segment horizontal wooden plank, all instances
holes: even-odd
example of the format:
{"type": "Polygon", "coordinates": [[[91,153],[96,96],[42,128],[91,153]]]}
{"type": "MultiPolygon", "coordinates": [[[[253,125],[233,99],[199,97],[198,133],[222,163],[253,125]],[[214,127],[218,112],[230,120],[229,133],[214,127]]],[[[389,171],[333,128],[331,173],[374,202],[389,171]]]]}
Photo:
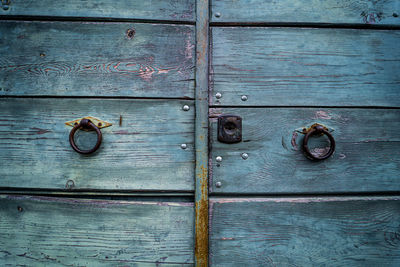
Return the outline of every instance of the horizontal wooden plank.
{"type": "Polygon", "coordinates": [[[0,196],[0,247],[0,262],[2,266],[16,265],[25,266],[49,265],[54,266],[139,266],[193,266],[194,259],[193,254],[194,239],[193,230],[194,210],[193,203],[151,202],[95,200],[14,196],[0,196]]]}
{"type": "Polygon", "coordinates": [[[213,37],[212,60],[212,105],[240,105],[255,106],[261,105],[286,106],[290,105],[305,106],[400,106],[400,50],[395,48],[400,41],[400,31],[343,29],[283,28],[239,27],[212,28],[213,37]],[[247,101],[240,100],[243,95],[247,95],[247,101]],[[222,97],[218,100],[215,93],[221,93],[222,97]]]}
{"type": "MultiPolygon", "coordinates": [[[[325,109],[303,108],[216,108],[210,110],[211,120],[211,141],[212,189],[214,193],[243,193],[248,194],[279,193],[374,192],[378,191],[395,192],[400,191],[400,109],[337,109],[333,108],[325,109]],[[302,149],[304,134],[297,132],[316,123],[324,125],[331,131],[336,143],[336,153],[328,159],[318,162],[311,161],[304,156],[302,149]],[[221,114],[233,114],[243,117],[243,142],[235,144],[225,144],[217,141],[217,123],[215,117],[221,114]],[[222,156],[222,162],[216,162],[216,156],[222,156]],[[247,153],[248,157],[245,161],[240,154],[247,153]],[[221,187],[216,187],[217,182],[221,183],[221,187]]],[[[312,137],[309,143],[314,154],[324,154],[329,146],[328,138],[324,137],[312,137]]]]}
{"type": "Polygon", "coordinates": [[[74,0],[65,1],[61,0],[45,0],[39,1],[11,0],[9,6],[5,3],[1,4],[0,15],[31,16],[46,16],[69,17],[95,17],[106,18],[129,19],[163,20],[176,21],[194,21],[194,0],[152,0],[142,1],[120,0],[116,1],[100,0],[90,0],[88,1],[74,0]]]}
{"type": "Polygon", "coordinates": [[[3,21],[0,24],[0,55],[0,95],[47,95],[70,96],[120,96],[143,97],[194,97],[194,26],[138,23],[106,23],[84,22],[37,22],[3,21]]]}
{"type": "Polygon", "coordinates": [[[390,198],[329,198],[309,199],[305,198],[273,199],[210,199],[211,210],[210,253],[210,266],[363,266],[398,266],[400,262],[400,197],[390,198]]]}
{"type": "Polygon", "coordinates": [[[296,1],[288,0],[273,1],[257,0],[238,0],[234,1],[226,0],[213,0],[211,5],[212,11],[212,22],[273,22],[296,23],[313,23],[368,24],[400,25],[400,6],[396,0],[379,1],[369,0],[359,0],[355,1],[341,0],[334,1],[314,0],[300,0],[296,1]]]}
{"type": "MultiPolygon", "coordinates": [[[[194,190],[194,102],[187,100],[119,100],[105,99],[17,98],[1,98],[0,103],[0,152],[0,187],[48,189],[115,190],[194,190]],[[72,127],[65,125],[65,122],[81,118],[86,116],[92,116],[113,123],[111,127],[101,129],[103,136],[102,145],[95,154],[84,156],[71,149],[68,137],[72,127]],[[189,105],[190,111],[183,111],[182,105],[189,105]],[[186,149],[180,148],[183,143],[188,144],[186,149]]],[[[77,143],[84,149],[88,149],[95,144],[96,137],[94,133],[79,131],[77,135],[77,143]]]]}

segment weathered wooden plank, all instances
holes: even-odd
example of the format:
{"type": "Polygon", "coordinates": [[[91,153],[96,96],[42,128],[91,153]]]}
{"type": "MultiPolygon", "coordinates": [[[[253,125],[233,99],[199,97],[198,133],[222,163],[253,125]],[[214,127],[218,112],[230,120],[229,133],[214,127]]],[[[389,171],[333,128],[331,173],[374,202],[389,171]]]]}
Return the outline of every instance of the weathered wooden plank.
{"type": "Polygon", "coordinates": [[[239,0],[235,1],[225,0],[214,0],[212,3],[212,22],[262,22],[307,23],[318,23],[373,24],[400,25],[400,6],[396,0],[379,1],[369,0],[356,0],[352,1],[344,0],[333,1],[315,0],[300,0],[296,1],[288,0],[273,1],[257,0],[239,0]]]}
{"type": "Polygon", "coordinates": [[[194,26],[138,23],[50,22],[35,22],[1,21],[0,29],[0,95],[9,95],[109,96],[156,97],[194,97],[194,26]]]}
{"type": "MultiPolygon", "coordinates": [[[[178,100],[147,100],[77,99],[3,98],[0,102],[0,163],[0,187],[53,189],[110,190],[194,190],[194,101],[178,100]],[[70,146],[68,137],[72,127],[66,126],[65,122],[86,116],[91,116],[113,123],[111,127],[102,129],[103,141],[99,150],[94,154],[85,156],[77,153],[70,146]],[[182,105],[189,105],[190,111],[183,111],[182,105]],[[188,144],[186,149],[180,148],[183,143],[188,144]]],[[[95,144],[96,137],[94,133],[79,131],[77,141],[83,149],[88,149],[95,144]]]]}
{"type": "Polygon", "coordinates": [[[398,266],[400,262],[400,197],[381,198],[303,198],[259,199],[210,199],[211,232],[210,237],[210,266],[363,266],[398,266]]]}
{"type": "Polygon", "coordinates": [[[195,229],[195,259],[196,267],[207,267],[208,265],[208,200],[208,110],[208,93],[209,75],[208,71],[209,67],[209,0],[198,0],[196,4],[197,15],[196,28],[196,98],[195,102],[196,112],[195,125],[196,123],[195,142],[196,151],[195,188],[195,206],[196,210],[195,229]]]}
{"type": "MultiPolygon", "coordinates": [[[[215,117],[221,114],[234,114],[243,117],[243,142],[235,144],[225,144],[217,141],[217,119],[211,118],[211,130],[212,192],[217,193],[246,193],[250,194],[277,193],[305,193],[350,192],[400,191],[400,109],[339,109],[333,108],[325,109],[303,108],[218,108],[210,110],[210,116],[215,117]],[[302,150],[303,134],[296,131],[310,126],[315,123],[320,123],[329,128],[336,141],[336,153],[328,159],[318,162],[311,161],[305,157],[302,150]],[[216,156],[222,156],[222,162],[216,162],[216,156]],[[248,157],[245,161],[240,154],[247,153],[248,157]],[[217,182],[221,183],[221,187],[216,187],[217,182]]],[[[326,137],[313,137],[310,141],[310,146],[314,152],[324,154],[329,145],[326,137]]]]}
{"type": "Polygon", "coordinates": [[[3,0],[0,9],[0,15],[31,16],[47,16],[70,17],[93,17],[106,18],[129,19],[164,20],[175,21],[194,21],[194,0],[151,0],[143,1],[121,0],[116,1],[100,0],[80,1],[82,0],[71,0],[67,1],[59,0],[30,1],[22,0],[11,0],[8,6],[3,0]]]}
{"type": "Polygon", "coordinates": [[[224,27],[222,28],[213,28],[212,68],[213,72],[212,78],[213,89],[212,104],[229,105],[274,105],[283,106],[287,105],[310,106],[334,105],[347,106],[400,106],[400,52],[396,45],[400,42],[400,31],[372,30],[294,28],[224,27]],[[241,95],[247,95],[247,101],[241,101],[241,95]],[[221,93],[222,97],[218,100],[215,93],[221,93]]]}
{"type": "Polygon", "coordinates": [[[1,216],[0,225],[0,262],[2,266],[35,266],[39,265],[64,266],[119,266],[123,265],[136,266],[193,266],[194,259],[193,252],[193,226],[194,212],[193,203],[119,201],[37,197],[11,196],[0,196],[0,212],[1,216]]]}

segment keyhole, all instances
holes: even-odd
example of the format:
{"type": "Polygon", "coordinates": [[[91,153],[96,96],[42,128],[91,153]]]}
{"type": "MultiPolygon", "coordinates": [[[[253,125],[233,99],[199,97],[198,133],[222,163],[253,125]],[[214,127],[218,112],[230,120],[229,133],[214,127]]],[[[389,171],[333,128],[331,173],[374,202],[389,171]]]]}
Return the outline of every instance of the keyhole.
{"type": "Polygon", "coordinates": [[[236,123],[231,122],[227,122],[224,126],[224,130],[227,134],[231,135],[235,134],[234,133],[237,128],[235,124],[236,123]]]}

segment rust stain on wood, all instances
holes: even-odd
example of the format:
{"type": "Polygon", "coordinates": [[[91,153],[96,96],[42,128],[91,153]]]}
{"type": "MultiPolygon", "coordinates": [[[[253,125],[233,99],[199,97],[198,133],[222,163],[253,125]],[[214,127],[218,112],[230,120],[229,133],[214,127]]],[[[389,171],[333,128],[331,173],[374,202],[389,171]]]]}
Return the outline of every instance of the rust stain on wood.
{"type": "Polygon", "coordinates": [[[201,169],[201,173],[198,174],[198,178],[201,184],[201,197],[196,203],[196,222],[195,229],[196,235],[195,250],[195,255],[198,261],[196,266],[208,266],[208,201],[207,178],[207,169],[202,164],[201,169]]]}

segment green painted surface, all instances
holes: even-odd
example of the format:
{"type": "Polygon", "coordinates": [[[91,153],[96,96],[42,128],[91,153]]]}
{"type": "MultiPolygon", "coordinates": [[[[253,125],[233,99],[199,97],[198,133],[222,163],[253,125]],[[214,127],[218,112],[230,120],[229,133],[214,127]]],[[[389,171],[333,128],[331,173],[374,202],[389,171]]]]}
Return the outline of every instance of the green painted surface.
{"type": "Polygon", "coordinates": [[[155,202],[92,200],[61,198],[4,196],[0,196],[0,265],[5,266],[9,265],[20,266],[169,266],[193,266],[194,258],[193,247],[194,239],[193,230],[194,208],[192,203],[155,202]]]}
{"type": "Polygon", "coordinates": [[[212,105],[235,105],[260,106],[264,105],[281,106],[295,105],[304,106],[400,106],[400,50],[396,48],[400,40],[400,32],[387,30],[328,29],[298,28],[225,27],[212,29],[212,92],[212,105]],[[218,103],[215,95],[219,91],[222,95],[218,103]],[[248,95],[248,101],[241,101],[242,95],[248,95]]]}
{"type": "Polygon", "coordinates": [[[368,24],[375,24],[400,25],[400,3],[396,0],[377,1],[373,0],[357,0],[353,1],[343,0],[332,1],[318,0],[299,0],[295,1],[291,0],[270,1],[260,0],[213,0],[211,5],[212,12],[211,18],[213,22],[267,22],[290,23],[323,23],[368,24]]]}
{"type": "Polygon", "coordinates": [[[210,266],[334,266],[400,266],[400,198],[396,197],[386,198],[382,197],[370,198],[338,198],[326,197],[321,198],[239,199],[211,199],[210,204],[211,228],[210,245],[210,266]]]}
{"type": "MultiPolygon", "coordinates": [[[[1,98],[0,103],[0,163],[0,187],[33,188],[49,189],[112,190],[194,190],[194,102],[187,100],[115,100],[51,98],[46,99],[34,98],[1,98]],[[103,138],[102,145],[95,154],[85,156],[77,153],[70,146],[68,137],[72,127],[66,126],[65,122],[81,118],[86,116],[92,116],[112,123],[112,127],[102,128],[103,138]],[[190,111],[182,111],[183,105],[190,105],[190,111]],[[186,149],[181,148],[182,143],[188,144],[186,149]]],[[[94,145],[96,138],[94,133],[78,131],[77,142],[84,150],[94,145]]]]}
{"type": "Polygon", "coordinates": [[[138,23],[106,23],[84,22],[37,22],[1,21],[0,27],[0,95],[46,95],[69,96],[120,96],[143,97],[166,97],[171,98],[194,97],[194,41],[195,37],[194,26],[138,23]]]}
{"type": "MultiPolygon", "coordinates": [[[[116,1],[102,0],[88,0],[84,1],[80,0],[45,0],[38,1],[16,0],[9,0],[8,9],[0,8],[0,15],[33,16],[44,16],[75,17],[79,18],[88,17],[112,18],[123,19],[136,19],[159,20],[182,21],[194,21],[194,8],[195,0],[148,0],[144,1],[138,0],[120,0],[116,1]]],[[[0,6],[5,7],[4,3],[0,6]]]]}
{"type": "Polygon", "coordinates": [[[198,0],[196,7],[197,12],[196,31],[196,94],[195,107],[196,105],[195,132],[196,164],[195,171],[195,206],[196,210],[195,229],[195,262],[197,267],[208,267],[208,174],[208,96],[209,77],[208,72],[209,64],[209,0],[198,0]]]}
{"type": "MultiPolygon", "coordinates": [[[[211,122],[211,131],[212,189],[213,193],[245,193],[249,194],[278,193],[321,193],[344,192],[366,192],[387,191],[398,192],[400,188],[400,109],[365,109],[313,108],[216,108],[210,110],[211,122]],[[304,156],[302,149],[303,134],[296,132],[319,122],[330,129],[336,142],[336,153],[328,159],[318,162],[311,161],[304,156]],[[225,144],[217,141],[217,122],[215,118],[221,114],[233,114],[243,117],[243,142],[235,144],[225,144]],[[220,164],[214,159],[219,155],[223,159],[220,164]],[[248,159],[242,159],[241,153],[248,153],[248,159]],[[216,182],[222,182],[221,188],[216,188],[216,182]]],[[[326,137],[315,137],[310,140],[309,144],[315,153],[325,154],[329,145],[326,137]]]]}

